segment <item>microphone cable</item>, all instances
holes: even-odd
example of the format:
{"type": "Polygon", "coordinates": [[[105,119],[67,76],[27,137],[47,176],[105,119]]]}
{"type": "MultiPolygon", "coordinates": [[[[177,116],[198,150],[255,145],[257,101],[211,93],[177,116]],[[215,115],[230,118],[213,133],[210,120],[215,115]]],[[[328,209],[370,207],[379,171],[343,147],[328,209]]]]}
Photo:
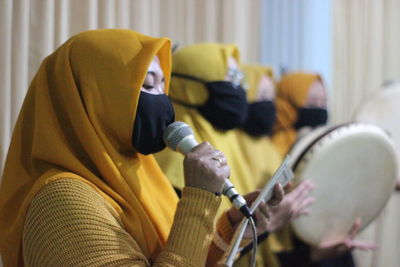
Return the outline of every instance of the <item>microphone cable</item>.
{"type": "Polygon", "coordinates": [[[251,267],[255,267],[256,265],[256,257],[258,241],[257,240],[257,232],[255,222],[253,218],[253,216],[249,216],[251,217],[248,217],[249,222],[251,226],[253,235],[253,249],[251,259],[251,267]]]}

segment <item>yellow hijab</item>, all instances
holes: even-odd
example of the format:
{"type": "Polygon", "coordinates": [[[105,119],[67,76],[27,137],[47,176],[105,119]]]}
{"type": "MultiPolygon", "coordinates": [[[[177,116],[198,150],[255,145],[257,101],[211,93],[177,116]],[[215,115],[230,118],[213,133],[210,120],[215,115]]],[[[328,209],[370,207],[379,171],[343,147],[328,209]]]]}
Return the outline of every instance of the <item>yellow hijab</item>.
{"type": "MultiPolygon", "coordinates": [[[[241,130],[236,130],[237,139],[245,159],[253,172],[253,176],[260,177],[262,187],[269,180],[279,166],[282,160],[282,156],[277,152],[275,147],[272,143],[270,137],[266,136],[260,137],[254,137],[241,130]]],[[[266,266],[278,266],[277,260],[270,251],[279,252],[285,250],[290,250],[292,246],[289,227],[286,227],[278,232],[269,235],[267,244],[262,243],[264,254],[269,255],[263,260],[269,264],[266,266]]],[[[266,75],[273,79],[273,72],[271,68],[258,65],[241,65],[247,85],[247,98],[249,103],[257,101],[257,96],[259,89],[259,83],[263,76],[266,75]]]]}
{"type": "Polygon", "coordinates": [[[310,88],[311,85],[317,80],[321,79],[319,75],[299,72],[301,73],[294,73],[285,75],[279,83],[275,102],[277,111],[277,120],[274,129],[274,133],[272,137],[272,141],[276,146],[281,156],[285,156],[289,151],[296,140],[297,136],[296,129],[293,127],[297,120],[298,114],[298,109],[305,106],[310,88]]]}
{"type": "Polygon", "coordinates": [[[4,262],[8,266],[22,265],[21,238],[25,215],[32,199],[39,190],[52,181],[63,178],[77,179],[90,185],[106,199],[119,213],[127,230],[137,242],[145,255],[151,260],[159,253],[168,236],[177,202],[177,198],[170,184],[163,174],[152,155],[146,156],[136,153],[131,143],[134,122],[140,90],[149,65],[155,56],[159,56],[161,67],[165,76],[165,88],[168,88],[171,67],[170,40],[163,38],[153,38],[128,30],[112,30],[108,29],[83,32],[73,37],[44,60],[30,86],[17,122],[14,131],[6,163],[0,190],[0,247],[4,262]]]}
{"type": "MultiPolygon", "coordinates": [[[[191,126],[198,142],[208,141],[217,149],[223,152],[227,158],[229,166],[231,167],[231,180],[240,194],[252,191],[256,188],[257,181],[253,181],[252,173],[243,160],[240,148],[236,141],[236,137],[234,131],[221,131],[215,128],[194,108],[189,108],[173,102],[175,111],[175,116],[176,120],[184,122],[191,126]]],[[[236,46],[211,43],[203,43],[185,47],[173,54],[173,63],[172,72],[193,76],[206,81],[219,81],[224,80],[228,67],[228,59],[231,55],[239,62],[239,53],[236,46]]],[[[193,105],[200,105],[204,103],[208,96],[208,92],[203,84],[190,80],[172,76],[171,83],[172,90],[170,96],[174,99],[193,105]]],[[[174,186],[180,189],[184,187],[184,180],[182,166],[183,156],[171,150],[165,150],[155,155],[156,159],[174,186]]],[[[223,197],[220,213],[232,205],[223,197]]]]}
{"type": "MultiPolygon", "coordinates": [[[[264,185],[274,173],[279,166],[282,158],[277,152],[270,139],[268,136],[258,137],[252,136],[241,130],[236,130],[237,139],[242,151],[244,158],[252,171],[254,176],[261,180],[260,188],[264,185]]],[[[266,75],[273,79],[273,73],[271,68],[257,65],[241,65],[241,69],[243,70],[247,86],[247,99],[249,103],[256,102],[257,100],[257,95],[259,88],[259,83],[262,77],[266,75]]]]}

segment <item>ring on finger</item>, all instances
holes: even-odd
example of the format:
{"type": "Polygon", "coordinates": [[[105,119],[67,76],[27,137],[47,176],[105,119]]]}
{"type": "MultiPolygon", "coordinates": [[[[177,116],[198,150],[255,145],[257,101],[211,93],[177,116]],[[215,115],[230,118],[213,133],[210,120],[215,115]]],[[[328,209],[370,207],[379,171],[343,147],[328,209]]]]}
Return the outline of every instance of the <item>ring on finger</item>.
{"type": "Polygon", "coordinates": [[[212,160],[218,161],[220,166],[222,166],[223,162],[222,158],[218,156],[214,156],[213,158],[212,156],[212,160]]]}

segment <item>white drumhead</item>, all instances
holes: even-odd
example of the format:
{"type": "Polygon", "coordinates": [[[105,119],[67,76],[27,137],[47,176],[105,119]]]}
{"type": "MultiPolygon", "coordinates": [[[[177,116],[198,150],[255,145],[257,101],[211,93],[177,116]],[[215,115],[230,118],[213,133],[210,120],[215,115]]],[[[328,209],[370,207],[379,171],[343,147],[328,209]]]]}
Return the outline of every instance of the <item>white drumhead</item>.
{"type": "Polygon", "coordinates": [[[397,155],[399,165],[400,163],[400,125],[398,117],[400,113],[400,84],[396,84],[386,88],[386,87],[381,90],[377,93],[368,98],[368,100],[364,102],[356,112],[354,120],[357,122],[367,123],[376,125],[387,131],[392,139],[397,155]]]}
{"type": "Polygon", "coordinates": [[[362,228],[372,221],[380,212],[388,200],[393,189],[397,171],[397,162],[393,146],[385,132],[376,126],[360,124],[350,124],[337,127],[326,127],[315,130],[295,144],[291,152],[292,162],[297,181],[310,179],[317,185],[312,194],[316,201],[312,205],[311,215],[298,217],[293,223],[294,230],[300,238],[311,245],[315,245],[323,241],[334,241],[343,239],[347,234],[356,218],[362,218],[362,228]]]}

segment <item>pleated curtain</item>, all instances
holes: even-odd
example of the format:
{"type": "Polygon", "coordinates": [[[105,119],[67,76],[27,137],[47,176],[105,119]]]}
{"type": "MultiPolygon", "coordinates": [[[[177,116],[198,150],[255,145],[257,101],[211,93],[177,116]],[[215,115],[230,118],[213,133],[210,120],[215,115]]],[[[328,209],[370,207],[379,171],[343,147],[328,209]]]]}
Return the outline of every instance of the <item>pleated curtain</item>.
{"type": "Polygon", "coordinates": [[[51,53],[71,36],[82,31],[100,28],[123,28],[132,29],[153,36],[167,36],[175,43],[182,46],[198,42],[218,42],[235,43],[239,45],[242,52],[243,61],[258,62],[259,55],[260,0],[245,1],[241,0],[0,0],[0,174],[2,170],[11,136],[12,130],[31,79],[36,72],[43,58],[51,53]]]}

